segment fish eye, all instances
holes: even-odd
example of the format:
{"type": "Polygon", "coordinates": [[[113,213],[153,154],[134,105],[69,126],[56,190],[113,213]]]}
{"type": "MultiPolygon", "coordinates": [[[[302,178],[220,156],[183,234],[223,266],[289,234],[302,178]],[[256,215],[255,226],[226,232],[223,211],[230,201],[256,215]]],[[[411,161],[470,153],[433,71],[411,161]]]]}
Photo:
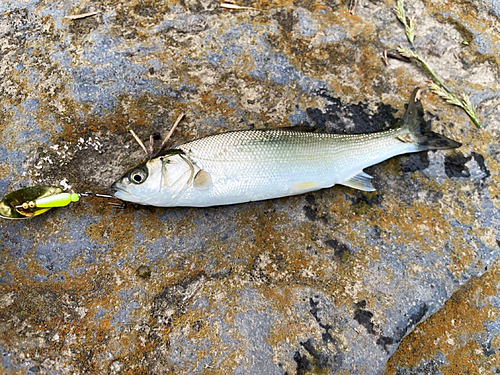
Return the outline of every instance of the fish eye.
{"type": "Polygon", "coordinates": [[[148,175],[147,171],[143,168],[135,168],[129,175],[129,181],[135,184],[140,184],[144,182],[147,179],[148,175]]]}

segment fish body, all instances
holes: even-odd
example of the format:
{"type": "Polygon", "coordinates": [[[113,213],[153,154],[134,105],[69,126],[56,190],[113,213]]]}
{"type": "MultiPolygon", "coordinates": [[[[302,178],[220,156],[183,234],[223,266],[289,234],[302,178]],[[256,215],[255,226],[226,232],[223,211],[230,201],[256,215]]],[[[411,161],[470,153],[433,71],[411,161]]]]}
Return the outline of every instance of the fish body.
{"type": "Polygon", "coordinates": [[[241,203],[289,196],[330,187],[339,184],[367,191],[375,190],[370,181],[371,177],[362,170],[397,155],[432,149],[442,149],[458,147],[459,143],[438,134],[421,132],[423,109],[414,90],[404,119],[399,126],[380,132],[351,135],[328,134],[279,129],[235,131],[210,136],[186,143],[138,166],[127,173],[112,186],[118,191],[114,195],[120,199],[141,204],[164,207],[183,206],[203,207],[241,203]]]}

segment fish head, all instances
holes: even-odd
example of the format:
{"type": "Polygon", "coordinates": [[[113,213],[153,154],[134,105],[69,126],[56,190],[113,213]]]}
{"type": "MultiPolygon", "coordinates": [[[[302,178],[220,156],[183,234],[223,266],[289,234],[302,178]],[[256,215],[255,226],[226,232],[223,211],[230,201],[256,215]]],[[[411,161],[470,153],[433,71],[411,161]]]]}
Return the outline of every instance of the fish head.
{"type": "Polygon", "coordinates": [[[172,153],[164,155],[140,164],[126,173],[111,186],[116,190],[115,197],[122,200],[145,205],[161,206],[164,207],[173,205],[174,201],[185,189],[192,182],[194,171],[194,167],[182,153],[178,152],[172,152],[172,153]]]}
{"type": "Polygon", "coordinates": [[[148,200],[155,196],[161,190],[162,168],[158,168],[158,163],[156,159],[140,164],[128,171],[111,186],[115,191],[115,197],[122,200],[142,204],[147,204],[148,200]]]}

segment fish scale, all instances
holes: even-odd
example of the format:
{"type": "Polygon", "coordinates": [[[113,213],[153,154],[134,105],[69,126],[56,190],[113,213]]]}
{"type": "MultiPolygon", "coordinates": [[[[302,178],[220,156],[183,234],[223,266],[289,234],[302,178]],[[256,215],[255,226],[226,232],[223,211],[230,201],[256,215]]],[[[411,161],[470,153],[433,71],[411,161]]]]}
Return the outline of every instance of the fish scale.
{"type": "Polygon", "coordinates": [[[397,155],[433,149],[445,149],[459,147],[459,143],[433,132],[422,133],[423,109],[416,89],[412,95],[403,120],[398,127],[378,132],[352,135],[303,132],[285,129],[250,130],[236,131],[213,135],[186,143],[130,171],[114,184],[117,198],[138,203],[159,206],[191,206],[200,207],[230,204],[276,198],[308,192],[340,184],[367,191],[372,191],[371,176],[364,173],[363,169],[397,155]]]}
{"type": "Polygon", "coordinates": [[[332,186],[348,179],[365,168],[389,157],[416,149],[415,145],[402,143],[390,135],[395,131],[374,133],[369,137],[364,135],[357,137],[333,134],[302,133],[283,130],[249,130],[216,135],[184,144],[179,147],[198,169],[206,171],[212,176],[213,188],[203,193],[192,188],[183,194],[183,205],[199,205],[205,200],[211,205],[228,204],[293,195],[332,186]],[[218,152],[221,148],[225,149],[222,153],[218,152]]]}

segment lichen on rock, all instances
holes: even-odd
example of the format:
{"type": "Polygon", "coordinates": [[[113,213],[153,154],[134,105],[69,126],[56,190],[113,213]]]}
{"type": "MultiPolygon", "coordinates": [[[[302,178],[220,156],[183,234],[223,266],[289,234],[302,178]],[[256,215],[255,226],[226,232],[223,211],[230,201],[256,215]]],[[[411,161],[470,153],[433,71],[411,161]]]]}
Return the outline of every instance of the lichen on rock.
{"type": "MultiPolygon", "coordinates": [[[[93,198],[24,222],[1,221],[0,348],[5,372],[82,373],[143,373],[298,374],[321,373],[378,374],[387,371],[395,373],[448,373],[477,364],[486,372],[494,370],[499,347],[497,318],[500,203],[498,186],[500,158],[498,2],[429,0],[406,3],[418,27],[416,47],[451,86],[468,94],[478,109],[484,129],[477,129],[464,114],[427,91],[423,97],[428,127],[464,143],[458,151],[435,151],[399,157],[369,168],[377,191],[365,192],[339,187],[277,200],[203,209],[130,206],[118,211],[93,198]],[[456,333],[453,322],[462,322],[470,329],[456,333]],[[432,339],[444,343],[440,348],[433,346],[432,339]]],[[[187,116],[174,135],[174,144],[222,131],[302,125],[328,132],[355,133],[375,131],[397,124],[412,88],[425,85],[426,75],[417,66],[392,59],[385,66],[382,53],[407,42],[393,11],[394,2],[358,1],[353,14],[342,1],[242,1],[237,4],[258,9],[234,11],[222,8],[217,1],[194,1],[70,2],[27,2],[3,1],[0,5],[0,100],[3,109],[0,118],[0,196],[25,185],[68,183],[74,190],[107,192],[111,183],[144,156],[128,131],[130,127],[144,140],[151,134],[164,134],[181,111],[187,116]],[[73,21],[63,17],[95,10],[95,15],[73,21]]]]}

